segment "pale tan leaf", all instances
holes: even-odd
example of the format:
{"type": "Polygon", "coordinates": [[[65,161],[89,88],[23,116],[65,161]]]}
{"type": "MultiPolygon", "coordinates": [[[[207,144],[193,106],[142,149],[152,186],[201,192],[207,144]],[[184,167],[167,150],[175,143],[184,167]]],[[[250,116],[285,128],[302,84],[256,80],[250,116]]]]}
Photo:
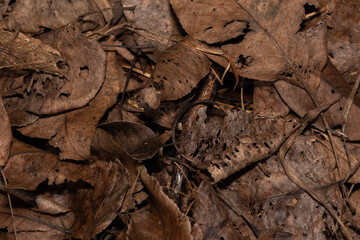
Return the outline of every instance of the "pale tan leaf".
{"type": "Polygon", "coordinates": [[[45,44],[41,41],[32,37],[28,37],[21,33],[14,39],[15,33],[10,32],[4,30],[0,28],[0,48],[4,47],[8,42],[8,44],[0,54],[0,73],[4,74],[10,71],[25,70],[29,70],[42,71],[55,74],[60,74],[57,64],[63,59],[59,52],[53,48],[45,44]]]}

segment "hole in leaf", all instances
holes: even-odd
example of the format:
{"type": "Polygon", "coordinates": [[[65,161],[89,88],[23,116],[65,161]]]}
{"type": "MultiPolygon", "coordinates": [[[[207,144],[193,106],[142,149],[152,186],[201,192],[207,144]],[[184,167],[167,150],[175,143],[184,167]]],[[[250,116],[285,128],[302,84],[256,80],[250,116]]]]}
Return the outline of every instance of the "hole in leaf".
{"type": "Polygon", "coordinates": [[[317,8],[313,5],[311,5],[307,3],[304,5],[305,14],[309,14],[317,11],[319,9],[317,8]]]}
{"type": "Polygon", "coordinates": [[[79,75],[82,79],[86,79],[88,77],[89,73],[89,68],[86,66],[82,66],[84,67],[80,67],[80,71],[79,75]]]}

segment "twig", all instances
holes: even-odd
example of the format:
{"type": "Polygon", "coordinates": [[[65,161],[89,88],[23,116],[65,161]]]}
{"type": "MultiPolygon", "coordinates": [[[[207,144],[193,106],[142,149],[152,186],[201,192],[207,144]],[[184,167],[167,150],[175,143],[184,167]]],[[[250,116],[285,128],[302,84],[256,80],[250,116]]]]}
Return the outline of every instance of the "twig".
{"type": "MultiPolygon", "coordinates": [[[[317,99],[313,93],[310,90],[303,80],[303,79],[300,74],[294,66],[290,60],[277,42],[271,34],[253,17],[251,13],[244,8],[239,2],[234,0],[234,1],[252,20],[265,34],[270,41],[274,45],[281,56],[287,63],[295,75],[297,82],[306,92],[310,97],[317,108],[319,107],[319,104],[317,99]]],[[[339,171],[339,162],[337,154],[334,147],[334,143],[331,131],[329,130],[330,128],[328,123],[322,112],[321,111],[320,116],[323,122],[328,135],[329,135],[330,142],[334,150],[333,152],[338,169],[339,171]]]]}
{"type": "Polygon", "coordinates": [[[133,11],[135,10],[135,6],[131,7],[126,7],[110,8],[106,8],[90,11],[83,14],[78,17],[78,20],[81,20],[87,16],[97,13],[100,13],[104,11],[115,10],[122,10],[133,11]]]}
{"type": "Polygon", "coordinates": [[[16,29],[15,34],[9,41],[8,39],[8,43],[7,41],[4,46],[0,49],[0,55],[4,50],[11,42],[16,41],[14,40],[18,37],[19,33],[19,29],[16,29]]]}
{"type": "Polygon", "coordinates": [[[216,188],[214,188],[218,194],[218,196],[222,202],[232,210],[237,216],[241,217],[250,228],[254,234],[256,238],[258,238],[260,234],[260,232],[250,221],[248,217],[246,217],[245,213],[244,213],[239,209],[235,206],[235,204],[231,201],[223,194],[216,188]]]}
{"type": "MultiPolygon", "coordinates": [[[[17,217],[29,220],[29,221],[36,222],[49,227],[60,231],[66,234],[71,234],[71,232],[67,229],[61,227],[44,221],[39,219],[32,218],[27,216],[16,214],[13,215],[16,217],[17,217]]],[[[10,215],[11,213],[0,211],[0,214],[6,214],[10,215]]]]}
{"type": "Polygon", "coordinates": [[[152,45],[127,45],[111,44],[101,44],[102,47],[117,47],[131,49],[147,49],[154,48],[154,46],[152,45]]]}
{"type": "Polygon", "coordinates": [[[127,90],[128,84],[130,80],[131,75],[136,62],[138,58],[139,49],[137,49],[133,60],[132,61],[131,66],[128,73],[125,83],[121,99],[119,106],[120,112],[120,117],[121,121],[123,119],[122,110],[124,102],[126,90],[127,90]]]}
{"type": "MultiPolygon", "coordinates": [[[[7,196],[10,210],[12,221],[12,223],[14,231],[14,235],[16,240],[18,239],[17,237],[17,233],[16,228],[14,214],[10,194],[11,193],[7,192],[7,196]]],[[[8,185],[7,180],[4,173],[2,168],[0,168],[1,174],[4,181],[5,188],[8,185]]]]}
{"type": "MultiPolygon", "coordinates": [[[[182,111],[174,122],[172,131],[172,139],[174,146],[176,150],[179,154],[179,160],[185,162],[186,160],[191,161],[190,159],[182,154],[178,148],[176,144],[176,140],[175,135],[176,126],[181,117],[187,112],[187,110],[191,108],[191,111],[182,132],[179,137],[180,141],[186,139],[186,135],[188,135],[190,131],[189,131],[197,119],[198,115],[197,110],[205,106],[202,103],[210,104],[208,103],[214,104],[210,99],[215,95],[217,86],[216,74],[212,73],[216,71],[214,71],[208,75],[206,81],[201,90],[199,96],[200,100],[196,102],[191,104],[182,111]]],[[[187,178],[187,169],[175,168],[174,175],[171,182],[171,187],[179,191],[184,187],[184,177],[187,178]]],[[[172,199],[179,205],[181,205],[181,196],[177,194],[173,194],[172,199]]],[[[194,196],[196,195],[191,188],[194,196]]]]}
{"type": "Polygon", "coordinates": [[[285,163],[285,156],[287,152],[290,148],[295,142],[297,138],[305,128],[308,124],[310,122],[314,119],[323,111],[329,108],[329,107],[340,99],[340,96],[329,103],[308,112],[304,117],[302,122],[297,126],[297,130],[291,134],[287,140],[282,145],[279,150],[279,160],[285,172],[291,181],[304,190],[314,199],[322,205],[330,214],[337,222],[340,226],[345,237],[351,240],[352,238],[345,226],[334,210],[310,188],[290,166],[285,163]]]}

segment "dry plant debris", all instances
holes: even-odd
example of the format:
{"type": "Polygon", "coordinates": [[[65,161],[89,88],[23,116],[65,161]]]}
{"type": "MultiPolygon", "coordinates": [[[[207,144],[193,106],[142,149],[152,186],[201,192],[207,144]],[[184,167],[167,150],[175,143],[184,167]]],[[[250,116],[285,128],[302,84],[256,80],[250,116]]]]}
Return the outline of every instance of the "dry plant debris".
{"type": "Polygon", "coordinates": [[[356,0],[300,0],[296,1],[218,0],[100,0],[58,1],[2,0],[0,7],[0,239],[130,239],[134,240],[285,239],[358,239],[360,235],[360,127],[360,47],[360,2],[356,0]]]}

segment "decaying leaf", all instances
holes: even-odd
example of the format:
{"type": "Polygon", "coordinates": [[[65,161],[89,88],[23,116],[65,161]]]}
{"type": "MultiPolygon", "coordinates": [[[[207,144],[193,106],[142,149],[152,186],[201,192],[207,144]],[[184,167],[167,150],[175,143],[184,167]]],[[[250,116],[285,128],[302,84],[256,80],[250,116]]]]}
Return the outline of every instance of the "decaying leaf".
{"type": "Polygon", "coordinates": [[[4,14],[7,9],[10,2],[10,0],[5,0],[1,2],[0,5],[0,14],[4,14]]]}
{"type": "MultiPolygon", "coordinates": [[[[325,103],[337,97],[344,96],[340,101],[329,108],[324,114],[328,122],[330,127],[333,127],[341,125],[345,123],[344,116],[344,110],[347,99],[351,91],[351,88],[344,78],[339,73],[329,61],[328,63],[323,71],[319,85],[315,92],[315,95],[318,100],[319,104],[325,103]],[[336,81],[334,78],[336,76],[336,81]]],[[[315,106],[312,100],[304,90],[296,86],[283,81],[277,81],[275,86],[280,95],[291,109],[301,116],[304,116],[306,112],[316,107],[315,106]]],[[[346,131],[345,133],[351,141],[356,141],[360,139],[360,131],[358,127],[359,121],[358,117],[360,113],[359,107],[360,103],[358,95],[354,100],[354,103],[349,112],[346,131]]],[[[321,119],[318,119],[314,124],[316,127],[324,129],[321,119]]]]}
{"type": "Polygon", "coordinates": [[[50,139],[50,144],[61,149],[60,158],[63,159],[84,160],[90,156],[90,146],[95,129],[98,122],[108,108],[115,104],[117,100],[117,96],[121,90],[119,78],[124,77],[125,76],[118,76],[118,78],[107,78],[104,84],[94,99],[85,107],[58,115],[47,117],[43,117],[39,119],[34,123],[18,130],[27,136],[48,139],[50,139]]]}
{"type": "Polygon", "coordinates": [[[0,48],[1,48],[5,47],[4,49],[0,54],[0,74],[4,75],[11,72],[22,70],[30,70],[41,71],[54,74],[60,74],[57,64],[63,59],[59,52],[53,48],[45,44],[41,41],[37,39],[26,36],[20,32],[17,37],[13,32],[6,31],[0,28],[0,48]],[[9,44],[6,47],[5,44],[9,44]]]}
{"type": "Polygon", "coordinates": [[[82,167],[72,163],[60,163],[58,157],[55,155],[42,152],[31,152],[27,153],[18,153],[9,157],[9,161],[3,170],[8,180],[8,187],[26,190],[35,190],[39,184],[47,180],[49,185],[55,184],[59,185],[67,181],[76,181],[80,179],[86,180],[93,170],[89,169],[87,173],[79,171],[82,167]]]}
{"type": "Polygon", "coordinates": [[[153,86],[144,90],[143,93],[143,98],[146,102],[150,102],[148,105],[156,109],[159,105],[161,101],[172,100],[176,100],[188,94],[200,81],[204,77],[210,72],[210,62],[204,54],[194,48],[194,47],[189,41],[182,41],[164,51],[159,58],[153,73],[152,76],[153,82],[153,86]],[[156,105],[151,103],[155,100],[146,100],[149,98],[149,94],[153,94],[155,99],[159,98],[160,101],[156,101],[156,105]],[[158,95],[155,96],[156,92],[159,91],[158,95]]]}
{"type": "Polygon", "coordinates": [[[26,107],[28,102],[27,99],[20,98],[16,97],[10,97],[3,100],[5,109],[8,112],[8,116],[10,120],[11,124],[11,126],[22,127],[32,124],[37,120],[39,119],[39,116],[33,114],[26,111],[26,107]]]}
{"type": "Polygon", "coordinates": [[[234,228],[228,216],[227,210],[217,197],[216,193],[209,183],[205,182],[202,182],[199,187],[197,191],[198,193],[196,205],[194,211],[194,215],[196,222],[193,229],[193,233],[194,239],[198,240],[205,239],[213,240],[218,239],[225,239],[230,240],[241,239],[240,235],[234,228]]]}
{"type": "MultiPolygon", "coordinates": [[[[128,187],[128,176],[120,163],[110,162],[99,160],[92,164],[86,165],[80,165],[68,162],[60,162],[57,156],[42,152],[29,152],[12,155],[4,169],[4,174],[7,176],[9,189],[20,189],[28,191],[39,190],[39,185],[48,186],[44,189],[55,189],[46,193],[46,197],[41,193],[35,196],[33,201],[38,205],[33,211],[54,215],[71,211],[75,216],[75,222],[72,226],[73,234],[78,237],[87,239],[98,233],[106,228],[116,216],[116,212],[119,210],[128,187]]],[[[34,195],[35,192],[28,192],[34,195]]]]}
{"type": "Polygon", "coordinates": [[[131,213],[131,219],[130,223],[128,227],[127,235],[132,239],[138,239],[151,240],[164,239],[162,228],[161,220],[158,212],[155,206],[151,201],[146,206],[142,208],[138,211],[131,213]],[[143,226],[140,228],[137,226],[143,226]]]}
{"type": "Polygon", "coordinates": [[[6,111],[3,105],[2,98],[0,94],[0,130],[1,134],[0,143],[0,166],[2,167],[7,163],[11,145],[12,137],[11,127],[9,119],[6,111]]]}
{"type": "Polygon", "coordinates": [[[322,147],[317,146],[318,151],[325,155],[326,154],[328,159],[328,163],[331,164],[333,170],[332,172],[335,176],[337,181],[342,181],[347,178],[350,177],[348,180],[349,183],[353,183],[355,184],[360,182],[360,171],[358,171],[359,162],[356,157],[360,152],[360,147],[358,143],[354,142],[347,142],[345,147],[340,138],[334,136],[333,139],[334,147],[338,157],[339,163],[337,164],[334,158],[333,148],[328,140],[325,140],[320,137],[316,137],[314,140],[318,141],[322,147]],[[335,166],[338,168],[335,170],[335,166]]]}
{"type": "MultiPolygon", "coordinates": [[[[122,93],[123,92],[126,80],[125,73],[122,69],[123,64],[119,59],[115,52],[109,52],[107,53],[106,66],[106,79],[108,79],[112,81],[112,82],[117,81],[119,82],[119,86],[122,93]]],[[[136,81],[135,79],[131,78],[127,87],[127,91],[131,91],[139,89],[143,87],[144,83],[140,81],[136,81]]]]}
{"type": "Polygon", "coordinates": [[[246,114],[245,111],[227,111],[227,115],[223,118],[215,117],[207,117],[205,112],[199,112],[199,121],[193,126],[191,138],[180,144],[181,148],[184,149],[184,154],[192,159],[191,164],[199,168],[208,170],[216,183],[247,166],[263,159],[275,152],[294,129],[297,122],[297,118],[291,115],[283,117],[272,118],[268,117],[258,117],[255,115],[246,114]]]}
{"type": "Polygon", "coordinates": [[[319,239],[356,238],[359,234],[358,197],[360,144],[359,115],[359,35],[357,10],[360,6],[356,0],[341,1],[337,0],[260,1],[256,0],[193,0],[189,1],[171,0],[102,0],[58,1],[0,0],[0,168],[0,239],[167,239],[171,240],[212,239],[319,239]],[[191,114],[181,111],[187,105],[191,107],[191,114]],[[172,129],[173,142],[168,141],[170,133],[164,129],[172,129]],[[220,89],[215,88],[218,79],[222,85],[220,89]]]}
{"type": "Polygon", "coordinates": [[[167,0],[122,0],[122,7],[131,7],[136,6],[134,11],[123,12],[127,20],[138,28],[134,35],[134,39],[138,45],[153,45],[155,49],[144,49],[148,56],[156,60],[163,51],[172,44],[171,38],[175,35],[182,35],[177,22],[173,17],[169,3],[167,0]],[[152,20],[148,21],[150,17],[152,20]]]}
{"type": "Polygon", "coordinates": [[[69,26],[41,35],[41,40],[59,50],[65,61],[60,68],[61,71],[66,78],[53,77],[40,74],[35,74],[31,77],[34,84],[32,88],[33,91],[29,94],[27,110],[37,114],[53,114],[81,107],[88,103],[96,95],[103,83],[105,78],[105,66],[106,56],[104,52],[97,41],[84,38],[80,35],[79,29],[75,26],[69,26]]]}
{"type": "Polygon", "coordinates": [[[129,156],[133,159],[140,161],[151,158],[171,135],[165,134],[158,136],[149,128],[141,124],[129,122],[113,122],[113,123],[100,124],[96,130],[92,145],[92,149],[96,152],[104,152],[112,154],[115,156],[129,156]]]}
{"type": "Polygon", "coordinates": [[[311,87],[316,89],[316,82],[312,73],[320,72],[326,61],[325,30],[325,24],[321,23],[305,32],[300,31],[300,25],[305,17],[304,7],[306,0],[292,2],[273,1],[258,3],[251,1],[216,1],[206,2],[207,8],[202,1],[195,1],[187,2],[185,8],[183,2],[178,0],[172,0],[171,3],[183,27],[193,38],[204,41],[210,44],[216,42],[224,52],[233,59],[239,74],[247,78],[268,81],[274,81],[280,78],[286,78],[297,81],[291,78],[294,73],[292,68],[296,69],[308,83],[311,87]],[[212,32],[216,37],[205,38],[207,31],[212,32]],[[198,19],[206,20],[207,24],[198,24],[198,19]],[[198,9],[192,11],[188,9],[198,9]]]}
{"type": "Polygon", "coordinates": [[[81,15],[90,11],[91,9],[89,1],[87,0],[72,1],[62,0],[51,2],[44,0],[19,0],[15,2],[12,10],[9,14],[9,17],[2,24],[6,24],[8,28],[14,30],[18,28],[21,32],[30,33],[38,33],[42,32],[46,29],[55,29],[60,28],[77,19],[81,15]]]}
{"type": "Polygon", "coordinates": [[[182,26],[190,36],[201,41],[203,41],[209,44],[220,43],[230,40],[237,39],[245,34],[244,31],[248,29],[249,22],[248,21],[245,12],[238,7],[235,1],[219,1],[215,0],[207,1],[191,1],[171,0],[170,2],[182,26]]]}
{"type": "Polygon", "coordinates": [[[255,82],[253,97],[253,103],[254,113],[259,116],[275,117],[280,116],[286,116],[289,112],[289,108],[280,97],[280,96],[273,85],[268,85],[256,84],[255,82]]]}
{"type": "Polygon", "coordinates": [[[141,180],[144,184],[149,192],[150,196],[156,207],[161,220],[162,230],[163,235],[165,240],[189,240],[193,239],[191,232],[191,227],[190,222],[187,216],[183,215],[173,201],[168,198],[163,192],[161,187],[156,179],[148,174],[145,168],[141,173],[141,180]]]}
{"type": "Polygon", "coordinates": [[[14,237],[13,220],[16,227],[17,235],[17,239],[40,239],[38,240],[46,239],[63,240],[65,237],[70,235],[70,231],[74,218],[74,213],[69,213],[58,216],[53,216],[46,214],[37,213],[28,209],[24,208],[16,209],[16,213],[13,218],[12,218],[8,208],[2,204],[3,205],[0,210],[0,217],[2,220],[0,223],[0,228],[4,229],[7,228],[8,233],[0,232],[0,237],[3,239],[15,239],[14,237]]]}
{"type": "MultiPolygon", "coordinates": [[[[284,172],[276,157],[272,157],[263,164],[261,168],[254,168],[244,174],[235,181],[227,188],[220,191],[239,209],[243,209],[254,216],[252,223],[259,229],[269,230],[277,226],[278,228],[275,233],[275,238],[286,238],[296,239],[300,237],[315,239],[327,239],[324,230],[328,229],[332,232],[336,231],[337,227],[330,216],[326,214],[326,210],[310,197],[290,181],[284,172]],[[268,176],[264,176],[264,172],[268,172],[268,176]]],[[[328,158],[326,154],[329,150],[324,148],[319,144],[313,141],[312,137],[300,137],[289,151],[285,160],[292,168],[302,175],[307,184],[331,204],[335,209],[339,209],[341,205],[340,191],[335,183],[336,181],[335,174],[329,174],[333,168],[327,160],[328,158]]]]}
{"type": "Polygon", "coordinates": [[[117,212],[123,203],[126,191],[129,187],[129,177],[121,163],[117,162],[107,162],[100,160],[95,163],[97,170],[97,176],[91,179],[93,182],[93,189],[90,191],[85,189],[74,198],[71,206],[75,213],[76,219],[72,228],[74,237],[84,239],[88,239],[92,238],[107,227],[113,220],[117,216],[117,212]]]}
{"type": "Polygon", "coordinates": [[[359,36],[359,32],[358,27],[360,19],[359,15],[352,13],[360,11],[360,3],[356,0],[348,0],[345,5],[339,0],[332,0],[327,2],[327,10],[329,18],[328,21],[328,32],[327,45],[329,53],[336,65],[336,66],[349,82],[353,82],[360,73],[360,59],[359,36]]]}

